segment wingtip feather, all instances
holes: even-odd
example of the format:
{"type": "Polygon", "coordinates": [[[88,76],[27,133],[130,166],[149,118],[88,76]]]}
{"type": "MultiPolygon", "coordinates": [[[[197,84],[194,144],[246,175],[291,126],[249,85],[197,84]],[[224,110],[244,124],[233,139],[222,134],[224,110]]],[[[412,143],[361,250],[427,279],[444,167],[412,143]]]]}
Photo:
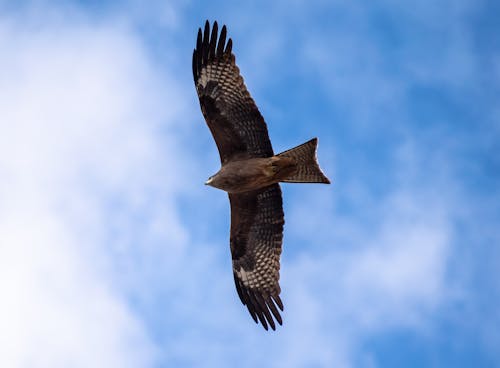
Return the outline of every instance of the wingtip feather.
{"type": "Polygon", "coordinates": [[[231,54],[232,50],[232,40],[230,37],[229,39],[226,46],[224,53],[227,54],[231,54]]]}
{"type": "Polygon", "coordinates": [[[280,295],[271,295],[273,301],[274,301],[281,311],[284,311],[284,306],[280,297],[278,296],[280,295]]]}
{"type": "Polygon", "coordinates": [[[209,49],[208,60],[212,60],[215,58],[216,54],[216,47],[218,31],[218,27],[217,22],[214,22],[213,27],[212,25],[212,30],[209,43],[209,49]]]}
{"type": "Polygon", "coordinates": [[[227,30],[225,25],[223,25],[220,35],[219,40],[217,47],[217,51],[216,54],[219,58],[223,56],[224,48],[226,41],[227,30]]]}

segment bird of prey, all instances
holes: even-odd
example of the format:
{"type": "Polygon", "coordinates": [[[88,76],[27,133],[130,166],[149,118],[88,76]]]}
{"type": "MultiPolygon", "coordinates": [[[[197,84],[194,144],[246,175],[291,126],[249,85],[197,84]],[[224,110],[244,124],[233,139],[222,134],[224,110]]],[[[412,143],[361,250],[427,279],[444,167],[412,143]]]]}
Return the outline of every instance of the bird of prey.
{"type": "Polygon", "coordinates": [[[267,331],[269,326],[275,331],[275,321],[281,325],[282,319],[279,310],[283,311],[283,304],[280,296],[279,274],[284,222],[281,191],[279,182],[304,183],[330,183],[319,167],[316,157],[317,138],[277,155],[273,152],[265,121],[248,91],[235,61],[230,37],[226,43],[227,29],[223,26],[219,36],[217,21],[211,29],[207,20],[203,31],[198,29],[197,40],[192,59],[192,68],[195,86],[203,115],[217,145],[221,162],[221,169],[207,180],[206,184],[228,192],[231,210],[230,245],[234,280],[239,297],[256,323],[260,322],[267,331]]]}

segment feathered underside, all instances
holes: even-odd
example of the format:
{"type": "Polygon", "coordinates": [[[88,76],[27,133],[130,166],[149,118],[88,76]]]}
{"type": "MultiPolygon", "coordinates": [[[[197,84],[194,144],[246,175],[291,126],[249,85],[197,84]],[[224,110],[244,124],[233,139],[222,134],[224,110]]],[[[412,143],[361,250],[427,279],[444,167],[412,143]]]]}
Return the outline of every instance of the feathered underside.
{"type": "Polygon", "coordinates": [[[192,64],[194,81],[203,114],[217,145],[222,164],[234,158],[269,157],[273,155],[273,150],[269,138],[266,124],[255,103],[248,91],[235,61],[235,57],[232,53],[232,42],[230,38],[226,44],[227,31],[224,25],[218,38],[218,22],[214,22],[211,32],[209,23],[207,20],[203,33],[199,28],[196,47],[193,52],[192,64]]]}
{"type": "Polygon", "coordinates": [[[281,192],[279,184],[275,184],[257,191],[234,194],[229,194],[231,206],[231,231],[230,242],[232,257],[233,273],[238,294],[241,300],[247,307],[252,317],[256,322],[260,321],[264,328],[268,330],[268,324],[274,331],[275,327],[275,319],[281,326],[282,320],[278,308],[283,310],[283,304],[279,296],[280,292],[279,280],[280,258],[282,245],[284,218],[281,192]]]}

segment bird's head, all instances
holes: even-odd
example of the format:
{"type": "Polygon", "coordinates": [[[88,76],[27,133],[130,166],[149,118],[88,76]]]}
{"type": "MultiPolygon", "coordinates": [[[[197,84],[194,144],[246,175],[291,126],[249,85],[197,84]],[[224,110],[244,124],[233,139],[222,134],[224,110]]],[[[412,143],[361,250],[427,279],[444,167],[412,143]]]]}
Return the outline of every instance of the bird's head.
{"type": "Polygon", "coordinates": [[[223,178],[221,178],[220,171],[215,174],[209,177],[205,183],[205,185],[207,185],[220,189],[222,189],[223,183],[223,178]]]}
{"type": "Polygon", "coordinates": [[[205,185],[208,185],[218,189],[226,190],[228,188],[226,188],[228,184],[226,175],[224,175],[222,168],[220,171],[213,175],[209,177],[205,183],[205,185]]]}
{"type": "Polygon", "coordinates": [[[210,176],[205,183],[205,185],[208,185],[213,186],[214,177],[215,175],[214,176],[210,176]]]}

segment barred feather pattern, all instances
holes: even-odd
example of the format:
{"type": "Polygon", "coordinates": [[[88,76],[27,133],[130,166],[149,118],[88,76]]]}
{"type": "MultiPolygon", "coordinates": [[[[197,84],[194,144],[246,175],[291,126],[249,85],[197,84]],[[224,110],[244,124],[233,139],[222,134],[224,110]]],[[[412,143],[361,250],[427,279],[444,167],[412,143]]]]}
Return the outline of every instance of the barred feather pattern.
{"type": "Polygon", "coordinates": [[[277,155],[281,157],[289,157],[294,159],[296,163],[296,169],[293,174],[285,179],[281,180],[282,182],[309,183],[322,183],[327,184],[331,183],[321,170],[317,160],[316,153],[318,141],[316,137],[309,141],[277,155]]]}
{"type": "Polygon", "coordinates": [[[233,273],[238,294],[243,304],[247,306],[249,312],[255,322],[260,322],[266,330],[270,327],[274,330],[276,326],[275,321],[282,325],[282,319],[278,309],[283,310],[283,304],[279,296],[281,290],[279,284],[280,257],[282,249],[284,219],[281,190],[278,184],[274,184],[258,191],[234,194],[229,194],[231,206],[231,236],[230,240],[233,268],[233,273]]]}
{"type": "Polygon", "coordinates": [[[232,158],[241,156],[246,158],[257,157],[269,157],[274,155],[266,124],[255,103],[247,89],[238,67],[235,62],[235,57],[232,53],[232,39],[226,40],[227,29],[224,25],[218,39],[218,25],[215,21],[210,32],[210,25],[207,20],[203,33],[199,28],[196,48],[193,52],[193,76],[202,111],[218,147],[222,164],[232,158]]]}

